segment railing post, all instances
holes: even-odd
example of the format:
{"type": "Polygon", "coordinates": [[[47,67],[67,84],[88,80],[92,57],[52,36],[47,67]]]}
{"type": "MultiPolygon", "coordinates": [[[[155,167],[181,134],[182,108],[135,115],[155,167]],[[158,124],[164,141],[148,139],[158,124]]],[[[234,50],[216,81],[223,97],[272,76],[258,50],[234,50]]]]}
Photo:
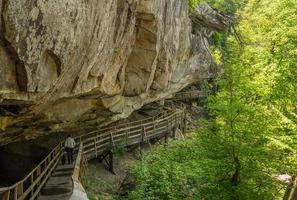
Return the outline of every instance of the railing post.
{"type": "MultiPolygon", "coordinates": [[[[30,177],[31,182],[31,186],[34,182],[34,172],[33,172],[30,177]]],[[[32,197],[34,193],[34,189],[32,189],[31,191],[31,195],[32,197]]]]}
{"type": "Polygon", "coordinates": [[[18,188],[18,185],[16,185],[14,189],[14,200],[17,200],[18,198],[18,190],[17,192],[18,188]]]}
{"type": "Polygon", "coordinates": [[[114,170],[113,161],[113,153],[114,152],[110,151],[109,156],[109,167],[110,173],[111,171],[114,175],[115,174],[114,170]]]}
{"type": "Polygon", "coordinates": [[[145,128],[146,127],[142,126],[141,139],[141,143],[144,143],[144,140],[145,128]]]}
{"type": "Polygon", "coordinates": [[[22,197],[23,193],[23,182],[21,182],[18,186],[18,190],[17,188],[18,193],[18,197],[22,197]]]}
{"type": "Polygon", "coordinates": [[[167,131],[168,133],[170,129],[169,124],[169,119],[167,119],[167,131]]]}
{"type": "Polygon", "coordinates": [[[186,111],[184,108],[183,115],[183,134],[187,133],[186,132],[186,111]]]}
{"type": "Polygon", "coordinates": [[[153,117],[153,136],[156,132],[156,121],[153,117]]]}
{"type": "Polygon", "coordinates": [[[60,150],[62,151],[63,150],[63,146],[64,146],[63,142],[60,142],[60,150]]]}
{"type": "Polygon", "coordinates": [[[113,149],[115,146],[113,138],[112,131],[110,131],[110,141],[113,149]]]}
{"type": "Polygon", "coordinates": [[[94,143],[95,153],[96,159],[98,155],[97,154],[97,143],[96,145],[97,141],[97,137],[94,138],[94,143]]]}
{"type": "Polygon", "coordinates": [[[164,141],[166,145],[168,142],[168,133],[166,131],[165,135],[165,139],[164,140],[166,141],[164,141]]]}
{"type": "Polygon", "coordinates": [[[175,114],[174,117],[174,125],[176,128],[177,124],[177,114],[175,114]]]}
{"type": "Polygon", "coordinates": [[[5,191],[2,195],[4,196],[2,196],[2,200],[10,200],[10,190],[5,191]]]}
{"type": "Polygon", "coordinates": [[[125,134],[127,142],[128,142],[129,136],[129,128],[128,124],[125,124],[125,128],[126,128],[125,134]]]}
{"type": "Polygon", "coordinates": [[[146,128],[147,127],[143,126],[143,143],[144,141],[147,142],[148,138],[147,140],[146,128]]]}
{"type": "Polygon", "coordinates": [[[51,153],[47,160],[48,164],[47,162],[48,166],[51,161],[54,153],[51,153]]]}
{"type": "MultiPolygon", "coordinates": [[[[41,172],[41,171],[40,167],[42,166],[38,166],[36,170],[36,179],[40,176],[41,172]]],[[[37,187],[41,186],[40,185],[40,181],[42,180],[39,180],[37,184],[37,187]]]]}
{"type": "Polygon", "coordinates": [[[173,139],[176,139],[176,128],[177,130],[176,126],[174,126],[172,131],[172,135],[173,139]]]}

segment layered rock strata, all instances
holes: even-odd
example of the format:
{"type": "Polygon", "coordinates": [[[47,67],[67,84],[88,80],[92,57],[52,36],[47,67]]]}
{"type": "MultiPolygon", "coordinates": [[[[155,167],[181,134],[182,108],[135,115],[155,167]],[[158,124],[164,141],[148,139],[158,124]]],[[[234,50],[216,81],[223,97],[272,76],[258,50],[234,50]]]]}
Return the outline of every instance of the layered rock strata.
{"type": "MultiPolygon", "coordinates": [[[[166,98],[195,81],[211,77],[214,73],[212,61],[209,49],[207,29],[208,23],[201,23],[201,31],[197,34],[192,34],[192,25],[189,17],[187,0],[65,0],[61,1],[33,0],[0,0],[1,17],[0,32],[0,145],[15,141],[29,139],[49,133],[56,132],[68,132],[80,128],[101,126],[116,120],[127,117],[134,111],[151,102],[166,98]]],[[[214,15],[210,12],[200,12],[200,17],[204,15],[214,15]]],[[[204,17],[205,22],[214,18],[204,17]]]]}

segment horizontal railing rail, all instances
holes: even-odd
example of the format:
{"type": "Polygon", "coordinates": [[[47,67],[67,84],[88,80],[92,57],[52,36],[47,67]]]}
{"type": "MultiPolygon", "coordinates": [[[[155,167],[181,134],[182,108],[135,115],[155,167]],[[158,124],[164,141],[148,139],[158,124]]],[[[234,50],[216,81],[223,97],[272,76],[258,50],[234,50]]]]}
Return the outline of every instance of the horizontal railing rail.
{"type": "Polygon", "coordinates": [[[79,181],[80,177],[82,176],[85,164],[84,165],[85,161],[85,158],[83,152],[84,150],[83,143],[80,143],[78,151],[75,162],[74,169],[72,176],[73,181],[79,181]]]}
{"type": "Polygon", "coordinates": [[[176,99],[181,99],[179,100],[187,99],[191,99],[203,97],[206,97],[210,95],[210,91],[198,90],[191,90],[189,91],[182,92],[176,93],[177,94],[173,97],[176,99]]]}
{"type": "Polygon", "coordinates": [[[164,117],[157,119],[151,117],[151,121],[142,121],[142,123],[130,126],[122,126],[121,128],[115,129],[111,128],[107,130],[103,133],[90,136],[85,140],[83,139],[84,150],[84,154],[85,154],[88,160],[96,157],[101,154],[109,148],[115,147],[119,144],[123,145],[123,141],[127,146],[144,142],[148,140],[162,135],[166,132],[168,133],[172,129],[178,124],[184,123],[183,122],[184,115],[183,111],[175,111],[177,112],[167,113],[164,117]]]}

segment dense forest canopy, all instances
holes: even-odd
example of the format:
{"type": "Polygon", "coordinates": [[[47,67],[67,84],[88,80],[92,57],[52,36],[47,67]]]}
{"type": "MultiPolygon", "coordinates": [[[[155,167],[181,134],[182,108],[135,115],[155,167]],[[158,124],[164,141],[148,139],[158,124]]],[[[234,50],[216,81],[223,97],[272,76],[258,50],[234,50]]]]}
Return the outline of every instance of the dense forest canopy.
{"type": "MultiPolygon", "coordinates": [[[[128,199],[238,199],[242,200],[257,199],[262,200],[283,199],[287,188],[287,183],[281,182],[277,177],[282,174],[297,175],[297,159],[296,155],[297,145],[297,65],[297,5],[295,0],[210,0],[206,2],[219,9],[235,16],[237,20],[233,30],[223,34],[216,33],[212,38],[214,58],[218,66],[223,66],[225,72],[218,76],[214,84],[217,92],[208,98],[208,107],[210,117],[199,122],[200,128],[193,138],[182,141],[175,141],[166,146],[157,147],[143,158],[134,168],[132,172],[135,179],[135,189],[129,193],[128,199]]],[[[189,0],[191,13],[198,4],[206,1],[196,0],[189,0]]]]}

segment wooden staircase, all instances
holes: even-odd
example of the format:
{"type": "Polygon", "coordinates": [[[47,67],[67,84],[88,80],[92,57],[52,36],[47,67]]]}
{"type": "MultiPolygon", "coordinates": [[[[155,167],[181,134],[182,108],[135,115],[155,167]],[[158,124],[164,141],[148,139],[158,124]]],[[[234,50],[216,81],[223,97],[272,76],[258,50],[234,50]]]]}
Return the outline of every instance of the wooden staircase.
{"type": "Polygon", "coordinates": [[[182,110],[178,109],[163,112],[157,116],[147,118],[140,120],[99,129],[75,138],[76,143],[79,144],[76,148],[77,155],[75,165],[61,165],[61,158],[64,151],[64,141],[61,141],[48,155],[45,159],[40,162],[38,166],[33,169],[28,175],[14,185],[8,187],[0,188],[0,200],[32,200],[36,199],[40,200],[55,199],[59,200],[70,199],[74,187],[73,184],[78,181],[83,175],[83,170],[87,161],[96,158],[101,158],[103,156],[112,172],[112,151],[119,145],[129,146],[138,144],[140,145],[153,139],[164,137],[166,141],[168,137],[175,137],[176,129],[178,128],[185,131],[186,127],[186,114],[184,109],[182,110]]]}

